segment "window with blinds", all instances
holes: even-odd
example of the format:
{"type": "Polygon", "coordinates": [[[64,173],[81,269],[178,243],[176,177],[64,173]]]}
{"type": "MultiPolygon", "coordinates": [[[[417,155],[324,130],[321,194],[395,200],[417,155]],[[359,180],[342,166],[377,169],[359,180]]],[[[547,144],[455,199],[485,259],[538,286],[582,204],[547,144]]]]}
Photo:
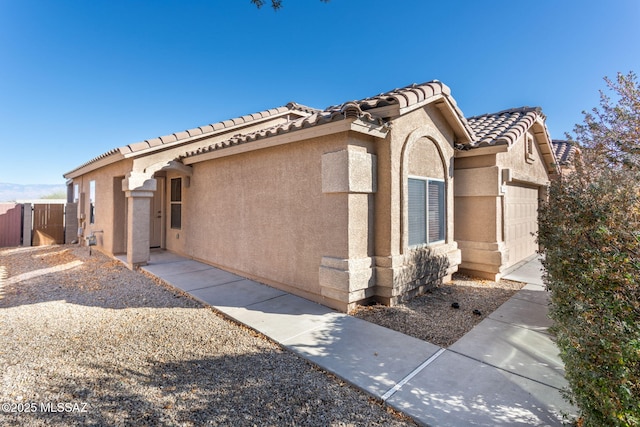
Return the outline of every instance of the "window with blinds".
{"type": "Polygon", "coordinates": [[[181,218],[182,196],[182,182],[181,178],[175,178],[170,181],[171,186],[170,193],[170,225],[172,229],[181,229],[181,218]]]}
{"type": "Polygon", "coordinates": [[[420,178],[409,178],[408,183],[408,240],[409,246],[414,246],[424,244],[430,244],[445,240],[446,217],[445,212],[445,190],[444,181],[420,178]]]}
{"type": "Polygon", "coordinates": [[[428,194],[429,196],[427,205],[428,209],[428,243],[431,243],[445,240],[445,211],[444,182],[440,181],[428,180],[428,194]]]}

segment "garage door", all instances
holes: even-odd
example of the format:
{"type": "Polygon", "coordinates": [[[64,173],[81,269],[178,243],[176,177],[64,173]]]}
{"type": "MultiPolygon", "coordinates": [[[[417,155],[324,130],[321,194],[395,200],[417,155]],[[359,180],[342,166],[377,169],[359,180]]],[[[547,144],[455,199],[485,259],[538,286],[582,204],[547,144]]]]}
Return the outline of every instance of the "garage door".
{"type": "Polygon", "coordinates": [[[538,189],[535,187],[529,187],[513,185],[508,185],[505,197],[505,241],[509,255],[507,267],[512,265],[536,253],[538,248],[535,235],[538,229],[537,224],[538,194],[538,189]]]}

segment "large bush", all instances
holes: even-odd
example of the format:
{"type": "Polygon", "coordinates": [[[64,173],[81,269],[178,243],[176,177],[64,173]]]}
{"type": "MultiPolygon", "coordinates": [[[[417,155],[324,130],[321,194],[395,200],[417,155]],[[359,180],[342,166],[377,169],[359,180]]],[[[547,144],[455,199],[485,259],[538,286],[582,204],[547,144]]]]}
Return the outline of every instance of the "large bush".
{"type": "Polygon", "coordinates": [[[581,410],[581,422],[586,426],[640,426],[640,171],[637,151],[640,129],[640,89],[635,83],[635,75],[619,75],[617,83],[606,80],[621,98],[617,105],[612,105],[610,99],[603,95],[600,109],[585,115],[585,125],[576,126],[577,139],[585,157],[575,172],[553,182],[550,188],[548,201],[541,204],[538,239],[545,257],[545,281],[551,292],[550,314],[555,323],[554,329],[570,388],[565,394],[581,410]],[[630,94],[638,99],[628,99],[630,94]]]}

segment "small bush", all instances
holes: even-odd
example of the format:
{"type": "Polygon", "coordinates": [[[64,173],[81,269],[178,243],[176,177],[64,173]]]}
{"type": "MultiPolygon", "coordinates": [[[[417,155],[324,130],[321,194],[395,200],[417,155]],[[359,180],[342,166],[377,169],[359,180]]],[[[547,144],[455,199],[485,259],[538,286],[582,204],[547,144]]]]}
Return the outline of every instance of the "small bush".
{"type": "Polygon", "coordinates": [[[543,204],[540,212],[539,241],[544,248],[546,273],[545,281],[551,292],[552,303],[550,314],[555,323],[554,329],[571,390],[566,393],[570,400],[580,408],[585,426],[629,426],[640,425],[640,188],[640,174],[627,170],[608,170],[595,177],[579,172],[564,180],[551,183],[548,202],[543,204]]]}
{"type": "Polygon", "coordinates": [[[640,89],[635,72],[620,74],[614,80],[605,78],[608,88],[617,96],[614,100],[601,91],[600,107],[584,113],[584,124],[575,126],[576,139],[582,151],[574,172],[551,184],[548,201],[540,206],[538,239],[543,248],[546,270],[545,281],[551,292],[552,305],[550,311],[570,390],[564,394],[581,410],[581,426],[640,426],[640,89]]]}

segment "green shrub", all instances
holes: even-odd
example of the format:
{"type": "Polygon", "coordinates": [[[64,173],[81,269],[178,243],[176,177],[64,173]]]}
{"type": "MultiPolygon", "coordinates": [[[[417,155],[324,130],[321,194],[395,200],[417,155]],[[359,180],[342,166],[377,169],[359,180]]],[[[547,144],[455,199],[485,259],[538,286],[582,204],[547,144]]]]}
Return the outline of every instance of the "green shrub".
{"type": "Polygon", "coordinates": [[[540,205],[538,239],[544,255],[545,281],[551,292],[550,314],[570,389],[564,395],[581,410],[581,424],[587,426],[640,426],[640,151],[640,89],[635,82],[635,75],[619,75],[617,82],[606,81],[622,97],[616,106],[606,96],[601,97],[601,109],[585,115],[585,125],[577,126],[576,131],[584,155],[575,172],[551,183],[548,199],[540,205]]]}
{"type": "Polygon", "coordinates": [[[539,232],[539,241],[544,247],[546,274],[545,281],[551,292],[550,315],[555,322],[554,329],[571,390],[568,394],[571,401],[579,407],[586,425],[601,426],[625,426],[640,425],[640,287],[639,283],[640,261],[640,199],[638,183],[622,179],[620,172],[609,172],[592,181],[585,182],[578,179],[556,182],[551,185],[549,201],[541,209],[539,232]]]}

